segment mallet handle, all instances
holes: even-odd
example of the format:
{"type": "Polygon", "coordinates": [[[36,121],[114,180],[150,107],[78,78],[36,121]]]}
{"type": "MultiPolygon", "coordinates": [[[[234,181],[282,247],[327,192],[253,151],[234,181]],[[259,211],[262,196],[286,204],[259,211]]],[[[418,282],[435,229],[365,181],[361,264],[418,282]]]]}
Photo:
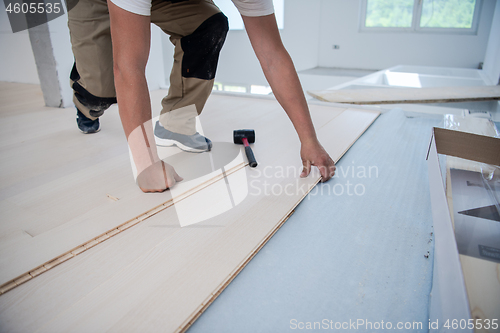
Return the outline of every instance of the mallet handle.
{"type": "Polygon", "coordinates": [[[249,145],[247,138],[242,138],[242,141],[245,147],[245,151],[247,158],[249,162],[250,167],[255,167],[258,165],[256,161],[255,157],[251,148],[249,145]]]}

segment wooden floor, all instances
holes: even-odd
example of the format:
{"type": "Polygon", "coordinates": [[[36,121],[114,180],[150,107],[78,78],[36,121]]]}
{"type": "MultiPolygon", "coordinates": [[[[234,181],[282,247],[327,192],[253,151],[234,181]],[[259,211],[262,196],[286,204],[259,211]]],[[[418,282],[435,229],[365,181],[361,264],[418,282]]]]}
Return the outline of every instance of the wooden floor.
{"type": "MultiPolygon", "coordinates": [[[[297,177],[301,165],[298,139],[286,115],[274,100],[221,96],[210,97],[200,120],[204,133],[214,141],[214,152],[210,154],[173,154],[174,148],[163,149],[160,154],[173,156],[172,163],[180,175],[196,175],[205,156],[209,156],[214,172],[204,177],[191,176],[173,190],[162,194],[143,194],[134,183],[126,143],[115,105],[101,118],[102,132],[83,136],[76,128],[74,109],[44,108],[40,89],[36,86],[1,83],[0,88],[0,116],[1,120],[0,163],[0,285],[18,286],[0,296],[0,331],[42,332],[76,331],[184,331],[225,287],[286,220],[294,208],[319,179],[317,172],[304,180],[297,177]],[[254,128],[257,138],[253,149],[260,165],[254,169],[244,167],[238,147],[232,146],[232,130],[240,128],[254,128]],[[237,156],[222,168],[217,161],[218,156],[237,156]],[[54,260],[61,257],[69,260],[51,269],[54,260]]],[[[378,112],[311,105],[311,113],[321,141],[334,160],[339,158],[377,117],[378,112]]],[[[153,114],[159,114],[159,102],[165,91],[152,92],[153,114]]]]}

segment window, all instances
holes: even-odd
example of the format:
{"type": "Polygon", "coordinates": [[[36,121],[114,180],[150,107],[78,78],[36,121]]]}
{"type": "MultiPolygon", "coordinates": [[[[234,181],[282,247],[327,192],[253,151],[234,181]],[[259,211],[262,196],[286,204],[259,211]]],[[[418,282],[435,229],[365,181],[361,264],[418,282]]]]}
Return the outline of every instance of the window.
{"type": "Polygon", "coordinates": [[[432,32],[464,33],[475,34],[477,30],[481,0],[363,0],[361,10],[361,31],[399,31],[432,32]]]}
{"type": "Polygon", "coordinates": [[[270,86],[254,85],[247,85],[229,84],[225,84],[221,82],[215,81],[213,88],[214,91],[220,91],[240,93],[247,93],[259,95],[272,95],[272,90],[270,86]]]}
{"type": "Polygon", "coordinates": [[[365,27],[373,27],[410,28],[412,27],[412,23],[414,0],[366,0],[366,12],[365,27]]]}
{"type": "MultiPolygon", "coordinates": [[[[214,0],[214,2],[227,17],[228,17],[230,30],[244,30],[244,25],[241,16],[231,0],[214,0]]],[[[273,0],[275,14],[279,29],[283,29],[284,21],[284,0],[273,0]]]]}

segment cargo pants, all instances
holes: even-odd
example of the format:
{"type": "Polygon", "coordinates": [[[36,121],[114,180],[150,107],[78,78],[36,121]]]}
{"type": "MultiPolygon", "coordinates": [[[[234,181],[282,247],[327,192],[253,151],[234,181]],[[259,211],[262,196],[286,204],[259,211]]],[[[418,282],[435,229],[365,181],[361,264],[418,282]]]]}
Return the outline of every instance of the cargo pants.
{"type": "MultiPolygon", "coordinates": [[[[169,36],[174,46],[174,62],[170,77],[170,86],[167,96],[163,98],[160,122],[167,130],[182,134],[191,135],[196,132],[194,117],[200,114],[212,90],[219,54],[224,42],[228,29],[228,22],[226,17],[211,0],[153,0],[151,10],[151,22],[157,25],[169,36]]],[[[112,46],[110,28],[109,14],[106,0],[78,0],[68,13],[68,23],[75,63],[69,79],[74,92],[73,101],[78,109],[88,118],[94,120],[103,114],[106,109],[116,102],[116,94],[114,84],[112,46]]]]}

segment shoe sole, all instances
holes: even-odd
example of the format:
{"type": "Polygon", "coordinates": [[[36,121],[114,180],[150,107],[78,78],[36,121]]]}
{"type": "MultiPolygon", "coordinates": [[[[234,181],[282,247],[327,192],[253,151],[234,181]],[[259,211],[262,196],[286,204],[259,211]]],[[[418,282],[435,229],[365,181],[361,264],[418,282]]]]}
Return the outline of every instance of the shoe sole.
{"type": "Polygon", "coordinates": [[[93,134],[98,132],[102,129],[100,127],[95,131],[90,132],[88,131],[83,131],[80,129],[79,129],[81,133],[86,134],[93,134]]]}
{"type": "Polygon", "coordinates": [[[203,152],[210,151],[210,149],[198,149],[183,145],[183,144],[177,141],[168,139],[163,139],[156,136],[155,137],[156,145],[160,146],[169,147],[176,146],[182,150],[188,152],[199,153],[203,152]]]}

